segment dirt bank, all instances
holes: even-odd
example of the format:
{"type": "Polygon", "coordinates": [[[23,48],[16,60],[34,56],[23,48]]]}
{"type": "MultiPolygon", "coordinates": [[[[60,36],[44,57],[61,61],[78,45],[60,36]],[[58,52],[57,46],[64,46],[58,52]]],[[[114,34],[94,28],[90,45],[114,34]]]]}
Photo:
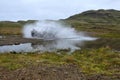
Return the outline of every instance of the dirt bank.
{"type": "Polygon", "coordinates": [[[0,40],[0,46],[5,45],[10,45],[17,44],[15,45],[22,43],[31,43],[36,44],[34,43],[39,43],[43,40],[38,39],[24,38],[22,36],[14,35],[11,35],[7,36],[3,36],[0,40]]]}

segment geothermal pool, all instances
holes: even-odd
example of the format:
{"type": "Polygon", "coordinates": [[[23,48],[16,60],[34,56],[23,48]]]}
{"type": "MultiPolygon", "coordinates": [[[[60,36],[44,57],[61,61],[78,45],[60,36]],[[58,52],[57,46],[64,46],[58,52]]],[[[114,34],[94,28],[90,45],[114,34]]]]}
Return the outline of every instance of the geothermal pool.
{"type": "MultiPolygon", "coordinates": [[[[47,21],[40,21],[34,24],[25,25],[23,29],[23,37],[25,40],[28,39],[35,40],[40,41],[38,40],[42,41],[41,40],[43,41],[39,43],[40,42],[35,43],[32,41],[34,43],[29,42],[29,40],[25,43],[19,42],[19,44],[15,45],[14,44],[10,45],[4,45],[0,46],[0,53],[9,52],[47,52],[45,51],[50,52],[54,52],[60,50],[69,50],[70,52],[74,52],[76,50],[81,49],[80,47],[82,46],[85,41],[93,41],[97,39],[95,38],[94,38],[84,35],[86,34],[82,32],[78,32],[73,28],[70,27],[72,26],[64,24],[59,22],[47,21]]],[[[14,37],[10,39],[15,40],[15,43],[18,43],[17,40],[13,39],[14,37]]]]}
{"type": "Polygon", "coordinates": [[[82,45],[83,45],[84,41],[80,41],[76,39],[60,39],[58,40],[48,40],[42,41],[39,43],[40,42],[34,43],[22,43],[15,45],[16,44],[10,45],[4,45],[0,46],[0,53],[11,52],[47,52],[45,51],[50,52],[57,52],[59,50],[69,50],[69,52],[74,52],[75,50],[79,50],[82,45]]]}

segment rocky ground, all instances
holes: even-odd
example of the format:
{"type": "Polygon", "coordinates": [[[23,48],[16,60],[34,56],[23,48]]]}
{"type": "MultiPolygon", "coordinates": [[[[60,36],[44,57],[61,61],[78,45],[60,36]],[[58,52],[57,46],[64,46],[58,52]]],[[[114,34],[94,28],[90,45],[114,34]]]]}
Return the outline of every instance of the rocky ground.
{"type": "Polygon", "coordinates": [[[14,71],[8,70],[4,68],[0,68],[0,80],[119,80],[120,78],[120,73],[118,76],[117,74],[114,76],[109,77],[101,74],[99,74],[87,76],[83,73],[81,69],[76,66],[72,64],[66,65],[56,66],[54,65],[50,66],[52,65],[48,66],[49,65],[45,66],[47,65],[37,64],[39,65],[30,66],[26,68],[23,68],[15,70],[14,71]]]}

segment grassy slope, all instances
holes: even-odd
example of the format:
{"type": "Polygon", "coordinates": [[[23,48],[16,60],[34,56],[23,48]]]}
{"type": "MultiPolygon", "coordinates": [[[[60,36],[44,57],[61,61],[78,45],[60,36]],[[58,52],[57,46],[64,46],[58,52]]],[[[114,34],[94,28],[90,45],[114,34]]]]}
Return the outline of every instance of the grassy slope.
{"type": "Polygon", "coordinates": [[[96,36],[105,37],[116,38],[120,38],[120,22],[119,24],[120,20],[120,11],[114,10],[99,10],[95,11],[91,10],[89,11],[83,12],[83,13],[72,16],[66,19],[65,21],[70,24],[74,27],[77,29],[75,30],[81,30],[85,31],[94,32],[95,37],[96,36]]]}

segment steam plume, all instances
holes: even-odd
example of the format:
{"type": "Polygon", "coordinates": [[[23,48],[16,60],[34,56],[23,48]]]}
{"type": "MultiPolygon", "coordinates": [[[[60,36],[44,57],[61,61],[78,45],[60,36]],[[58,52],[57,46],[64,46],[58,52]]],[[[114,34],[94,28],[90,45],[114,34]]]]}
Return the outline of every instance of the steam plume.
{"type": "Polygon", "coordinates": [[[81,48],[76,45],[80,44],[79,45],[83,42],[81,41],[87,41],[94,40],[97,38],[92,38],[84,35],[84,33],[77,32],[74,28],[71,28],[71,26],[66,25],[59,22],[51,21],[41,21],[37,22],[37,23],[24,26],[23,31],[24,37],[27,38],[32,38],[46,40],[55,40],[52,43],[48,44],[46,42],[46,46],[42,46],[41,48],[42,43],[40,46],[38,45],[35,47],[37,48],[42,51],[42,50],[45,51],[53,51],[59,49],[71,49],[73,51],[77,49],[79,49],[81,48]]]}

